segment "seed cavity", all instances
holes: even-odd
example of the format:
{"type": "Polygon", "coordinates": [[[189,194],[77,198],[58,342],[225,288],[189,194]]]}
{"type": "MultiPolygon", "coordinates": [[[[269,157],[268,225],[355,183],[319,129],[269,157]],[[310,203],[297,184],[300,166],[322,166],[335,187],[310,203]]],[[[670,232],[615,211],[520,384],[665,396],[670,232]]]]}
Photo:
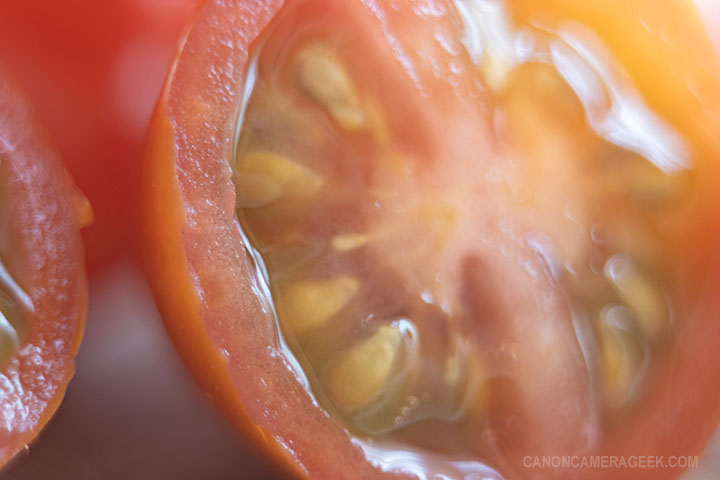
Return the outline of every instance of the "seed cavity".
{"type": "Polygon", "coordinates": [[[633,312],[623,306],[614,305],[604,308],[600,315],[600,323],[598,327],[598,341],[601,359],[602,378],[606,403],[613,407],[618,407],[628,402],[632,398],[643,378],[643,370],[646,362],[646,353],[642,343],[638,339],[637,326],[633,312]]]}
{"type": "Polygon", "coordinates": [[[288,286],[282,293],[282,298],[286,312],[285,318],[289,327],[295,334],[300,335],[324,325],[343,309],[358,291],[360,284],[355,278],[345,275],[341,275],[330,280],[316,281],[298,281],[288,286]]]}
{"type": "Polygon", "coordinates": [[[611,162],[610,169],[606,174],[607,190],[633,200],[643,206],[650,207],[668,205],[673,201],[678,199],[688,188],[688,179],[687,172],[665,172],[643,157],[637,154],[633,155],[624,152],[619,154],[618,161],[611,162]]]}
{"type": "Polygon", "coordinates": [[[483,60],[480,66],[486,85],[494,92],[500,92],[504,89],[508,82],[508,80],[515,65],[500,57],[488,55],[483,60]]]}
{"type": "Polygon", "coordinates": [[[616,254],[608,259],[604,269],[606,277],[611,283],[616,293],[620,298],[636,316],[643,333],[650,337],[655,336],[666,328],[669,320],[669,313],[665,298],[661,289],[652,278],[639,271],[630,257],[624,254],[616,254]]]}
{"type": "Polygon", "coordinates": [[[306,47],[299,53],[296,74],[296,82],[300,90],[321,107],[326,110],[339,126],[348,131],[356,131],[365,124],[365,117],[360,98],[349,74],[344,66],[333,51],[321,45],[311,45],[306,47]]]}
{"type": "Polygon", "coordinates": [[[367,126],[375,142],[379,145],[386,145],[390,143],[391,137],[391,133],[383,107],[378,100],[372,99],[366,99],[364,109],[367,126]]]}
{"type": "Polygon", "coordinates": [[[263,152],[253,152],[245,155],[238,162],[235,175],[236,195],[237,206],[243,208],[257,208],[268,204],[282,197],[305,197],[315,195],[322,187],[324,182],[320,177],[307,168],[278,154],[263,152]]]}
{"type": "Polygon", "coordinates": [[[333,237],[331,242],[333,249],[339,252],[346,252],[354,250],[363,246],[369,241],[367,235],[361,234],[344,234],[333,237]]]}
{"type": "Polygon", "coordinates": [[[274,201],[280,197],[282,193],[281,185],[271,180],[261,176],[252,174],[244,174],[237,177],[235,182],[236,188],[236,203],[238,207],[247,208],[257,208],[268,204],[274,201]]]}
{"type": "Polygon", "coordinates": [[[326,384],[327,392],[336,407],[345,413],[356,413],[363,411],[365,418],[394,400],[405,385],[412,367],[416,366],[418,335],[414,326],[409,320],[401,319],[381,327],[371,336],[341,355],[337,362],[329,371],[326,384]]]}
{"type": "Polygon", "coordinates": [[[319,256],[322,252],[322,248],[320,245],[311,243],[305,244],[295,244],[292,243],[267,249],[263,253],[274,274],[281,277],[293,273],[307,265],[311,261],[319,256]]]}
{"type": "Polygon", "coordinates": [[[617,212],[612,218],[607,220],[601,225],[592,226],[591,236],[597,244],[612,251],[620,252],[633,259],[634,263],[645,264],[655,264],[663,255],[663,244],[659,242],[657,229],[649,222],[637,219],[625,212],[617,212]]]}

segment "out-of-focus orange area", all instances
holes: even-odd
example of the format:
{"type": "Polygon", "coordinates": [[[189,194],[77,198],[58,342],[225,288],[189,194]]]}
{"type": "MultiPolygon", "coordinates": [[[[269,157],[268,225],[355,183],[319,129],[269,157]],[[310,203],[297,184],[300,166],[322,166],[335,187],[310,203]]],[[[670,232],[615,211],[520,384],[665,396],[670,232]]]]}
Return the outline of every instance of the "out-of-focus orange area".
{"type": "Polygon", "coordinates": [[[84,231],[90,272],[95,273],[111,263],[134,246],[134,231],[137,215],[138,184],[145,133],[154,106],[183,29],[197,4],[198,0],[69,0],[60,2],[53,0],[0,0],[0,60],[19,81],[32,100],[42,122],[60,151],[78,186],[91,200],[95,213],[94,225],[84,231]]]}
{"type": "Polygon", "coordinates": [[[669,121],[677,131],[694,143],[705,154],[715,154],[717,150],[717,133],[712,125],[707,122],[705,111],[716,111],[720,105],[720,94],[715,87],[719,66],[698,14],[704,0],[697,1],[696,9],[691,2],[678,2],[674,0],[635,1],[613,0],[594,2],[567,0],[510,0],[523,17],[547,19],[551,25],[559,18],[591,26],[614,53],[650,106],[669,121]],[[677,92],[672,97],[666,92],[677,92]]]}

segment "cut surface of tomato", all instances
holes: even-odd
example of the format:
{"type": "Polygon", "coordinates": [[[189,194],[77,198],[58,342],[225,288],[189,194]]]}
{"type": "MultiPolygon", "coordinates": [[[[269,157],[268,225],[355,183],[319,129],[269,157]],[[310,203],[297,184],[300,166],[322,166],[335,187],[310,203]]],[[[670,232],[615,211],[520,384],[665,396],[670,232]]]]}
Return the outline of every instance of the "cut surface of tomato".
{"type": "Polygon", "coordinates": [[[91,221],[92,213],[87,199],[76,190],[69,175],[61,167],[57,154],[49,145],[45,134],[37,125],[30,108],[4,72],[0,69],[0,413],[0,467],[5,466],[15,454],[25,449],[57,409],[74,369],[73,359],[78,348],[83,328],[87,297],[87,288],[79,229],[91,221]]]}
{"type": "MultiPolygon", "coordinates": [[[[324,478],[418,477],[485,478],[577,475],[572,469],[553,471],[527,464],[526,458],[615,455],[698,455],[718,421],[718,363],[707,342],[719,333],[712,321],[720,306],[710,293],[717,285],[718,183],[720,63],[694,12],[681,2],[636,2],[624,16],[624,2],[552,2],[464,0],[453,2],[207,2],[199,12],[182,45],[159,103],[150,136],[145,191],[148,272],[167,326],[192,371],[222,409],[279,460],[299,475],[324,478]],[[670,26],[662,23],[667,15],[681,20],[670,26]]],[[[626,471],[634,478],[678,475],[678,467],[626,471]]],[[[617,474],[589,469],[587,477],[617,474]]]]}

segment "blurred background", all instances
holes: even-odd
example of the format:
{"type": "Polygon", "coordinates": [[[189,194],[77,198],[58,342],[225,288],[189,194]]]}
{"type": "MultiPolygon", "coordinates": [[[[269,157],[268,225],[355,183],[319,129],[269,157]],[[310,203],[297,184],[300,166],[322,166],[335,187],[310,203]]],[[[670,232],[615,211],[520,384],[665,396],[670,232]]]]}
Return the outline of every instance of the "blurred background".
{"type": "MultiPolygon", "coordinates": [[[[136,202],[145,129],[182,31],[199,0],[0,0],[0,60],[19,80],[35,104],[41,120],[53,138],[80,187],[94,203],[96,221],[85,233],[91,279],[89,313],[85,337],[77,359],[77,372],[61,408],[40,439],[5,475],[11,479],[136,479],[177,479],[276,478],[276,472],[229,427],[190,380],[164,331],[136,258],[135,224],[140,206],[136,202]]],[[[720,4],[715,0],[696,0],[720,50],[720,4]]],[[[692,479],[716,478],[720,465],[716,456],[705,460],[705,467],[692,472],[692,479]]],[[[720,451],[720,438],[712,449],[720,451]]]]}

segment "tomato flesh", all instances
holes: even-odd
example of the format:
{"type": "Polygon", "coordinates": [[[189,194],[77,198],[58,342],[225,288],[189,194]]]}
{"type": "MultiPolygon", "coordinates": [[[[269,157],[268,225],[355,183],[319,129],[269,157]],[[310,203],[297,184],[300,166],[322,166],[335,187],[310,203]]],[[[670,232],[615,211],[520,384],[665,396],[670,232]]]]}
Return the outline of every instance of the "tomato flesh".
{"type": "MultiPolygon", "coordinates": [[[[627,418],[639,432],[648,411],[671,414],[678,406],[664,393],[669,364],[685,347],[683,332],[700,321],[693,305],[707,301],[693,285],[712,284],[711,271],[691,253],[701,227],[717,210],[715,183],[717,141],[707,136],[693,106],[675,112],[624,67],[627,56],[617,55],[603,28],[559,27],[518,2],[508,2],[507,11],[493,2],[434,3],[423,9],[411,4],[331,6],[318,0],[286,4],[205,6],[188,38],[156,115],[150,178],[163,189],[151,193],[150,245],[172,245],[171,251],[149,261],[151,276],[176,282],[183,293],[197,292],[179,319],[165,320],[196,374],[240,424],[248,416],[264,442],[279,445],[286,461],[308,474],[358,477],[424,473],[528,476],[521,466],[525,455],[571,455],[622,451],[694,453],[709,431],[695,426],[688,444],[665,437],[652,442],[628,441],[627,418]],[[392,469],[390,459],[400,451],[415,459],[392,469]],[[175,199],[173,215],[164,219],[158,204],[175,199]],[[189,345],[188,330],[204,332],[202,345],[189,345]],[[221,13],[231,17],[223,27],[214,23],[221,13]],[[234,22],[250,25],[235,37],[234,22]],[[672,115],[693,115],[692,126],[672,115]],[[209,379],[210,364],[222,366],[209,379]]],[[[162,307],[176,315],[183,302],[154,281],[162,307]]],[[[710,93],[706,109],[716,108],[710,93]]],[[[547,12],[563,14],[560,4],[547,12]]],[[[718,394],[707,392],[703,404],[718,394]]]]}
{"type": "Polygon", "coordinates": [[[76,354],[83,328],[87,297],[87,286],[79,229],[91,222],[92,212],[86,198],[77,191],[67,173],[61,168],[57,154],[47,144],[44,132],[38,127],[29,107],[4,72],[0,71],[0,234],[0,384],[0,409],[3,420],[0,426],[0,467],[4,467],[17,453],[24,450],[57,409],[74,370],[73,359],[76,354]]]}

